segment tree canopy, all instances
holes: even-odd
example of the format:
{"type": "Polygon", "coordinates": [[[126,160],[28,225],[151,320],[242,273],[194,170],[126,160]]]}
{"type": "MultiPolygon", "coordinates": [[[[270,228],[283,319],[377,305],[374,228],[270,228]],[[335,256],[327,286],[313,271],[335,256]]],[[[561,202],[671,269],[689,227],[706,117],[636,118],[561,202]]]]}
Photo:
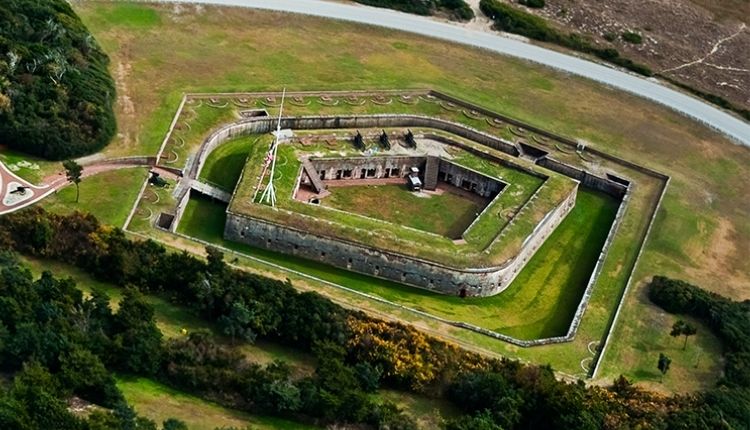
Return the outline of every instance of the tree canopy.
{"type": "Polygon", "coordinates": [[[65,0],[4,0],[0,5],[0,143],[23,152],[55,160],[76,157],[99,150],[111,140],[116,128],[113,107],[116,88],[107,68],[109,59],[65,0]]]}

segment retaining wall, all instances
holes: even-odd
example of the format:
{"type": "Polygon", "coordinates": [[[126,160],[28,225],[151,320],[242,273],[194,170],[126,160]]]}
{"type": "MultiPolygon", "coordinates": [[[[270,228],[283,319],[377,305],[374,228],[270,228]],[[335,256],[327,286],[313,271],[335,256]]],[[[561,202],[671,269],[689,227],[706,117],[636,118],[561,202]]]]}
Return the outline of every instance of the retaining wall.
{"type": "Polygon", "coordinates": [[[300,230],[239,214],[228,212],[224,235],[226,239],[312,260],[381,278],[446,294],[457,295],[463,290],[467,296],[489,296],[504,291],[531,257],[573,208],[577,192],[576,187],[563,203],[551,211],[530,235],[517,255],[501,267],[481,268],[455,268],[397,253],[384,251],[341,239],[309,234],[300,230]]]}
{"type": "Polygon", "coordinates": [[[613,196],[619,200],[622,200],[627,192],[628,188],[626,185],[612,180],[608,178],[603,178],[586,171],[548,157],[543,157],[537,161],[537,164],[548,169],[578,180],[586,187],[598,190],[613,196]]]}

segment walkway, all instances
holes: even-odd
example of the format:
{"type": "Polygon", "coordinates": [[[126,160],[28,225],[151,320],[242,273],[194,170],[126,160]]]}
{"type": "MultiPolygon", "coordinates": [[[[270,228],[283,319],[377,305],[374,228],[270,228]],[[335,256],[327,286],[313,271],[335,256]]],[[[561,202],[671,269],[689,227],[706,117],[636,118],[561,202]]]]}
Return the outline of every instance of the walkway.
{"type": "Polygon", "coordinates": [[[195,180],[190,180],[190,188],[200,193],[218,200],[225,203],[229,203],[231,198],[231,194],[227,192],[209,184],[195,180]]]}
{"type": "Polygon", "coordinates": [[[486,49],[502,54],[520,58],[590,79],[659,103],[696,120],[722,133],[743,145],[750,146],[750,123],[696,98],[664,86],[654,79],[647,79],[610,67],[548,49],[514,38],[504,37],[497,33],[473,29],[456,24],[390,10],[345,3],[316,0],[158,0],[167,3],[175,2],[235,6],[296,13],[368,24],[409,32],[486,49]]]}
{"type": "MultiPolygon", "coordinates": [[[[44,178],[41,185],[35,185],[16,175],[0,161],[0,215],[16,211],[38,202],[49,195],[69,185],[64,170],[44,178]],[[23,192],[17,192],[19,187],[25,187],[23,192]]],[[[113,164],[105,160],[83,166],[82,179],[102,172],[125,168],[140,167],[147,167],[151,165],[138,162],[113,164]]]]}
{"type": "Polygon", "coordinates": [[[57,182],[40,186],[34,185],[18,176],[0,162],[0,215],[12,212],[35,203],[56,190],[55,186],[57,182]],[[20,191],[18,187],[22,187],[20,191]]]}

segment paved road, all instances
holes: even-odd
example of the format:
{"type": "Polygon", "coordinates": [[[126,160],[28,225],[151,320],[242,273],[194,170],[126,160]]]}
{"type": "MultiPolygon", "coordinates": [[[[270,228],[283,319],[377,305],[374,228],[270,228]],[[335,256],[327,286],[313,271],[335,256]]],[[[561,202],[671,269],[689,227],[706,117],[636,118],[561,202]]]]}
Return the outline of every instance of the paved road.
{"type": "Polygon", "coordinates": [[[654,101],[695,119],[715,129],[743,145],[750,146],[750,123],[746,122],[696,98],[668,88],[656,82],[614,69],[517,40],[490,33],[468,29],[457,25],[390,10],[343,3],[335,3],[319,0],[158,0],[164,2],[180,2],[237,6],[297,13],[369,24],[400,30],[483,48],[503,54],[521,58],[591,79],[602,83],[654,101]]]}
{"type": "MultiPolygon", "coordinates": [[[[69,185],[64,172],[60,171],[44,178],[41,185],[35,185],[16,175],[0,161],[0,215],[13,212],[38,202],[53,193],[69,185]],[[25,187],[23,192],[17,191],[18,187],[25,187]]],[[[131,167],[147,167],[147,164],[136,162],[125,164],[110,164],[105,159],[101,162],[85,165],[82,172],[82,177],[92,176],[102,172],[131,167]]]]}

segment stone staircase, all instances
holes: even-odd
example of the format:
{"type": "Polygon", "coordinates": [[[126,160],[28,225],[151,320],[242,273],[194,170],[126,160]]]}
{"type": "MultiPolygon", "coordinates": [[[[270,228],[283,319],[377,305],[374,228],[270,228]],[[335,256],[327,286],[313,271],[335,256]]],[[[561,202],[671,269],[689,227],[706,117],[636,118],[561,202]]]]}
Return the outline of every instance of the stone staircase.
{"type": "Polygon", "coordinates": [[[322,180],[321,180],[317,171],[307,157],[302,160],[302,166],[305,172],[310,179],[312,185],[316,193],[320,194],[325,191],[326,187],[322,180]]]}

